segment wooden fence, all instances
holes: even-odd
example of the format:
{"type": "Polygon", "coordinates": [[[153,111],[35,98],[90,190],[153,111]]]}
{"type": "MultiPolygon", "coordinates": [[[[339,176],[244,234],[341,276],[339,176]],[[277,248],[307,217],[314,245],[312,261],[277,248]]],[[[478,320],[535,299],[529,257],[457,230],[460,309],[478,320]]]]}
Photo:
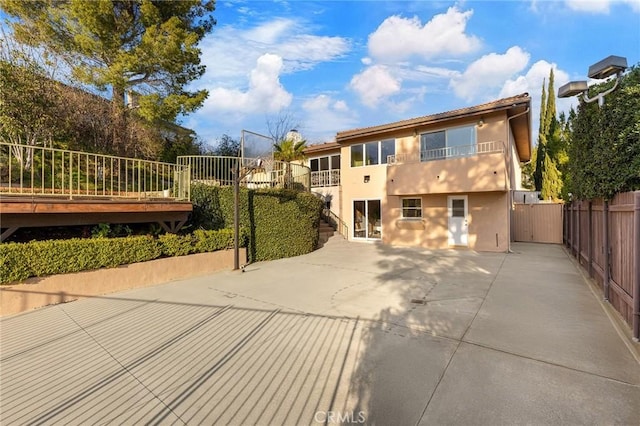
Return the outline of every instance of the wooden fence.
{"type": "Polygon", "coordinates": [[[554,203],[538,203],[536,204],[515,204],[513,212],[513,226],[514,240],[520,242],[533,242],[562,244],[563,240],[563,205],[554,203]]]}
{"type": "Polygon", "coordinates": [[[575,201],[565,206],[563,233],[565,243],[571,253],[595,280],[602,289],[604,298],[615,308],[632,328],[634,340],[640,340],[640,191],[617,194],[612,200],[595,199],[588,201],[575,201]]]}

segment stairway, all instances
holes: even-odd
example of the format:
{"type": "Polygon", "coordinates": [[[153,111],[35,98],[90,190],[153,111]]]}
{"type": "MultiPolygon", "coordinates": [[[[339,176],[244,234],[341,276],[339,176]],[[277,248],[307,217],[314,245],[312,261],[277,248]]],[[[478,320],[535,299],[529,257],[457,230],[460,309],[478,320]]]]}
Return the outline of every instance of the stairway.
{"type": "Polygon", "coordinates": [[[331,225],[323,219],[321,217],[319,227],[319,237],[318,244],[316,248],[321,248],[334,234],[336,232],[332,225],[331,225]]]}

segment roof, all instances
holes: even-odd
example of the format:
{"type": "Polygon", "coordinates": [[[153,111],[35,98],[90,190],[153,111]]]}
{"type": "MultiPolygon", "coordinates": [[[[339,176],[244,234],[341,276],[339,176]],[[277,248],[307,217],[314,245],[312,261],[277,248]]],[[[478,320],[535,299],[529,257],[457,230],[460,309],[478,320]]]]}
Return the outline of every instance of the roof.
{"type": "Polygon", "coordinates": [[[530,97],[528,93],[506,98],[501,99],[480,105],[462,108],[450,111],[384,124],[375,126],[360,128],[338,132],[336,137],[336,141],[341,142],[350,139],[371,134],[407,128],[411,128],[436,122],[458,118],[466,116],[502,110],[510,108],[517,105],[530,102],[530,97]]]}
{"type": "Polygon", "coordinates": [[[327,142],[323,143],[309,145],[303,150],[306,155],[310,154],[314,154],[326,151],[334,150],[340,148],[340,144],[336,142],[327,142]]]}
{"type": "Polygon", "coordinates": [[[519,154],[522,161],[529,161],[531,154],[530,117],[523,112],[529,112],[531,99],[527,92],[513,97],[504,98],[483,104],[415,118],[374,126],[354,129],[338,132],[335,138],[338,144],[351,141],[355,139],[370,136],[401,130],[413,130],[419,127],[446,121],[478,115],[507,110],[508,117],[517,117],[512,124],[515,128],[516,124],[518,129],[513,132],[519,154]]]}

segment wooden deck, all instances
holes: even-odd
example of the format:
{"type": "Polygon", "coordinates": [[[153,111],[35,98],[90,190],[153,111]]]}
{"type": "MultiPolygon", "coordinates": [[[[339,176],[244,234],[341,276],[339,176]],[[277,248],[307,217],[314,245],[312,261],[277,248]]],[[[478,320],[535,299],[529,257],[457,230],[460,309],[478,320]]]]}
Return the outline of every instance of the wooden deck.
{"type": "Polygon", "coordinates": [[[157,222],[168,232],[177,232],[188,219],[193,209],[192,203],[185,201],[176,201],[164,199],[123,199],[103,197],[96,197],[76,199],[71,199],[67,197],[37,196],[13,196],[1,195],[0,200],[0,226],[2,230],[0,241],[3,241],[21,227],[31,227],[91,225],[102,223],[138,223],[157,222]]]}

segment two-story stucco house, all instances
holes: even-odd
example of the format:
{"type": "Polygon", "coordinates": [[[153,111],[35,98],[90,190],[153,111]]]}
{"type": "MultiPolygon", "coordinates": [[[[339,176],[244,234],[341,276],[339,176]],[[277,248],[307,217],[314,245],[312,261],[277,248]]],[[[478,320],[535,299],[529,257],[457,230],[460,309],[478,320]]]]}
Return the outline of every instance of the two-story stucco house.
{"type": "Polygon", "coordinates": [[[530,160],[531,152],[530,98],[528,93],[476,106],[375,126],[338,132],[335,142],[310,146],[306,152],[312,172],[312,191],[322,195],[333,212],[345,222],[348,228],[346,237],[353,241],[380,241],[386,244],[432,248],[465,247],[480,251],[507,251],[511,240],[511,212],[513,191],[521,188],[521,164],[530,160]]]}

